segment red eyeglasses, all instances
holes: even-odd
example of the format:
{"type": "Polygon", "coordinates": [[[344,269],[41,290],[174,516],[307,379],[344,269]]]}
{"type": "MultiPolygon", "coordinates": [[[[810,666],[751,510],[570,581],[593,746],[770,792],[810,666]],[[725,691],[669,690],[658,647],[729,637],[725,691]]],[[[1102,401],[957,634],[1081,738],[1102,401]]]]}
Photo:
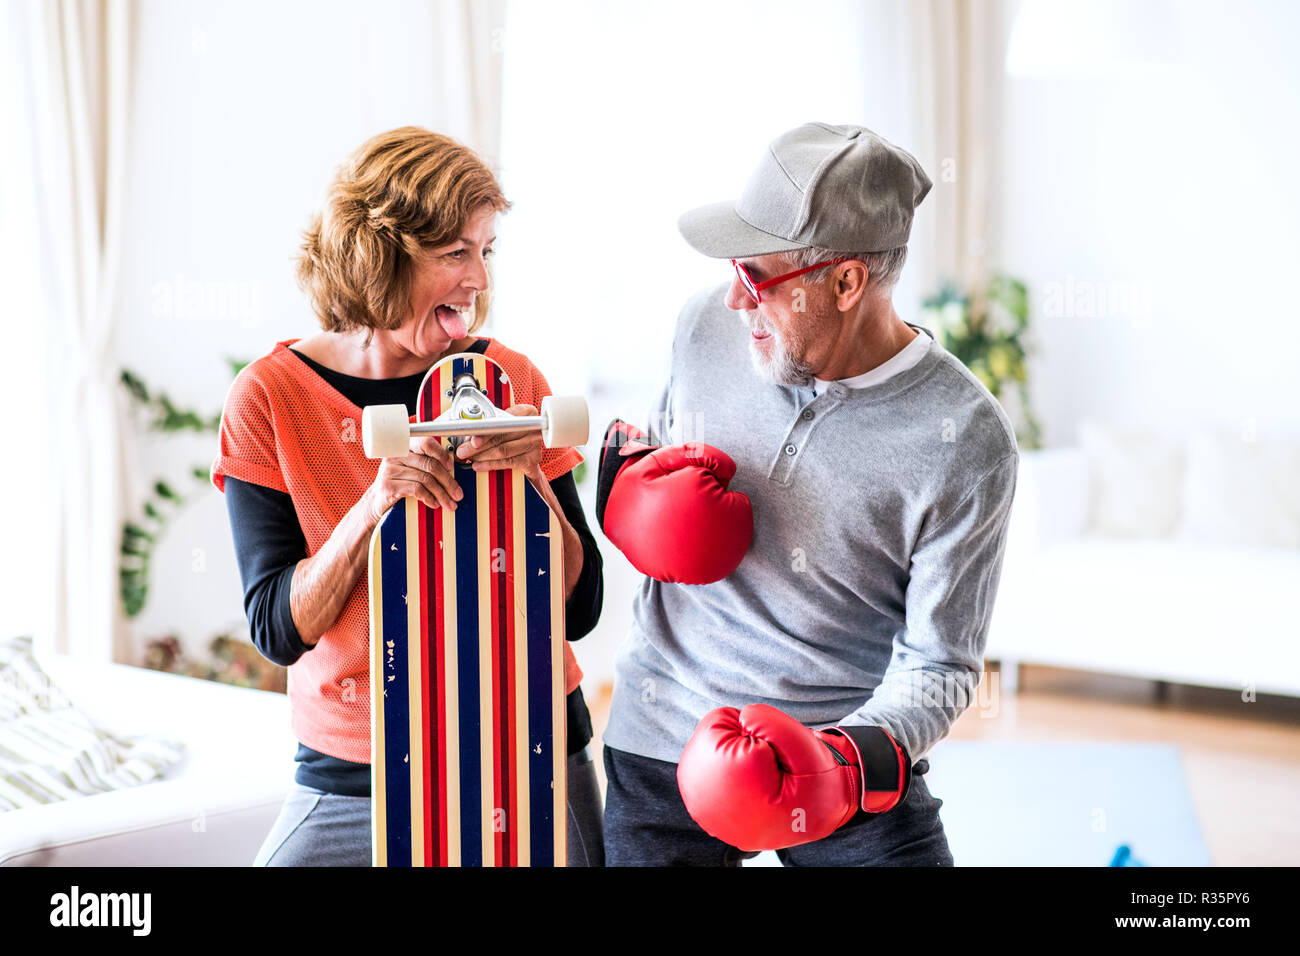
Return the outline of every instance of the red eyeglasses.
{"type": "Polygon", "coordinates": [[[787,280],[818,269],[851,260],[847,257],[817,263],[811,266],[766,280],[757,284],[744,265],[733,259],[730,259],[741,281],[749,295],[753,298],[756,304],[760,303],[762,290],[767,289],[787,280]]]}

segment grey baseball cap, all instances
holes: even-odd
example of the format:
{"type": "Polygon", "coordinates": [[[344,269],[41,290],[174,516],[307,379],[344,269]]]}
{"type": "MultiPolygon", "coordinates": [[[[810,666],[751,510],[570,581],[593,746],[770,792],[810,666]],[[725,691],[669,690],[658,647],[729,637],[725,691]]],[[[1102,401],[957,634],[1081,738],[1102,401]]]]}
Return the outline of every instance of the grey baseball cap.
{"type": "Polygon", "coordinates": [[[807,123],[778,137],[770,144],[738,200],[710,204],[682,214],[677,225],[683,237],[697,251],[714,258],[745,258],[815,246],[839,252],[878,252],[907,244],[915,209],[933,185],[915,157],[862,126],[807,123]]]}

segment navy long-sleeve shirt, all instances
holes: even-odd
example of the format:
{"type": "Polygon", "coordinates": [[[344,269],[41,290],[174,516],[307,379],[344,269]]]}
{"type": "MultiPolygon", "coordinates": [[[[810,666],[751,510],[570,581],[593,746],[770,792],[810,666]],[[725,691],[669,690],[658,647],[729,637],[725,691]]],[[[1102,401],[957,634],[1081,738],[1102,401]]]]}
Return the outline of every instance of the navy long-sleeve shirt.
{"type": "MultiPolygon", "coordinates": [[[[306,543],[290,494],[226,476],[225,496],[244,594],[244,603],[253,643],[271,662],[288,667],[312,649],[302,641],[292,617],[290,599],[292,577],[298,563],[308,556],[306,543]]],[[[603,563],[594,537],[588,526],[571,472],[550,482],[563,513],[582,541],[584,560],[581,575],[566,605],[566,638],[573,641],[589,633],[598,621],[603,604],[603,563]]],[[[296,351],[292,352],[356,406],[404,403],[412,416],[424,372],[400,378],[378,380],[355,377],[335,372],[296,351]]],[[[295,778],[299,783],[331,793],[362,796],[370,795],[370,765],[343,760],[299,744],[295,778]]],[[[567,696],[568,753],[579,752],[593,737],[590,718],[580,686],[567,696]]],[[[483,353],[488,340],[478,339],[469,351],[483,353]]]]}

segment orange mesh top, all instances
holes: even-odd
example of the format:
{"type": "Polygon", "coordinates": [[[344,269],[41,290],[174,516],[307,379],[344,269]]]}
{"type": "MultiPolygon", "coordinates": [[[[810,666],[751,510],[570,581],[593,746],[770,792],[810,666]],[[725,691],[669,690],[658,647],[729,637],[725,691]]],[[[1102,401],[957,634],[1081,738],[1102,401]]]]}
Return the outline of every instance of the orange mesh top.
{"type": "MultiPolygon", "coordinates": [[[[338,524],[377,477],[380,461],[366,458],[360,439],[361,411],[287,348],[299,339],[278,342],[272,352],[245,367],[230,386],[220,426],[220,451],[211,468],[211,482],[223,494],[225,475],[290,494],[311,555],[317,554],[338,524]]],[[[336,623],[287,670],[293,732],[301,743],[322,753],[353,762],[370,763],[369,603],[367,574],[361,572],[336,623]]],[[[500,364],[511,382],[514,403],[540,406],[542,397],[552,394],[546,379],[527,357],[489,338],[485,355],[500,364]]],[[[548,480],[556,480],[584,459],[576,449],[544,449],[540,466],[548,480]]],[[[565,643],[566,694],[577,688],[582,676],[570,647],[565,643]]]]}

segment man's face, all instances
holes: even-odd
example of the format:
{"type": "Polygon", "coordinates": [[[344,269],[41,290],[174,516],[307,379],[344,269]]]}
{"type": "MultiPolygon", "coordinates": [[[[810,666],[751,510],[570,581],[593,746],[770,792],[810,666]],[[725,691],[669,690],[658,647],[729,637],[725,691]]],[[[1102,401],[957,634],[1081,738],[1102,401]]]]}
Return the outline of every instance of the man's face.
{"type": "MultiPolygon", "coordinates": [[[[805,284],[815,273],[796,277],[762,291],[760,303],[755,303],[738,276],[734,277],[725,299],[727,307],[741,313],[750,331],[749,346],[754,367],[766,380],[779,385],[805,385],[826,363],[839,326],[840,316],[834,305],[824,276],[805,284]]],[[[746,267],[756,284],[796,269],[782,255],[772,255],[736,260],[746,267]]]]}

